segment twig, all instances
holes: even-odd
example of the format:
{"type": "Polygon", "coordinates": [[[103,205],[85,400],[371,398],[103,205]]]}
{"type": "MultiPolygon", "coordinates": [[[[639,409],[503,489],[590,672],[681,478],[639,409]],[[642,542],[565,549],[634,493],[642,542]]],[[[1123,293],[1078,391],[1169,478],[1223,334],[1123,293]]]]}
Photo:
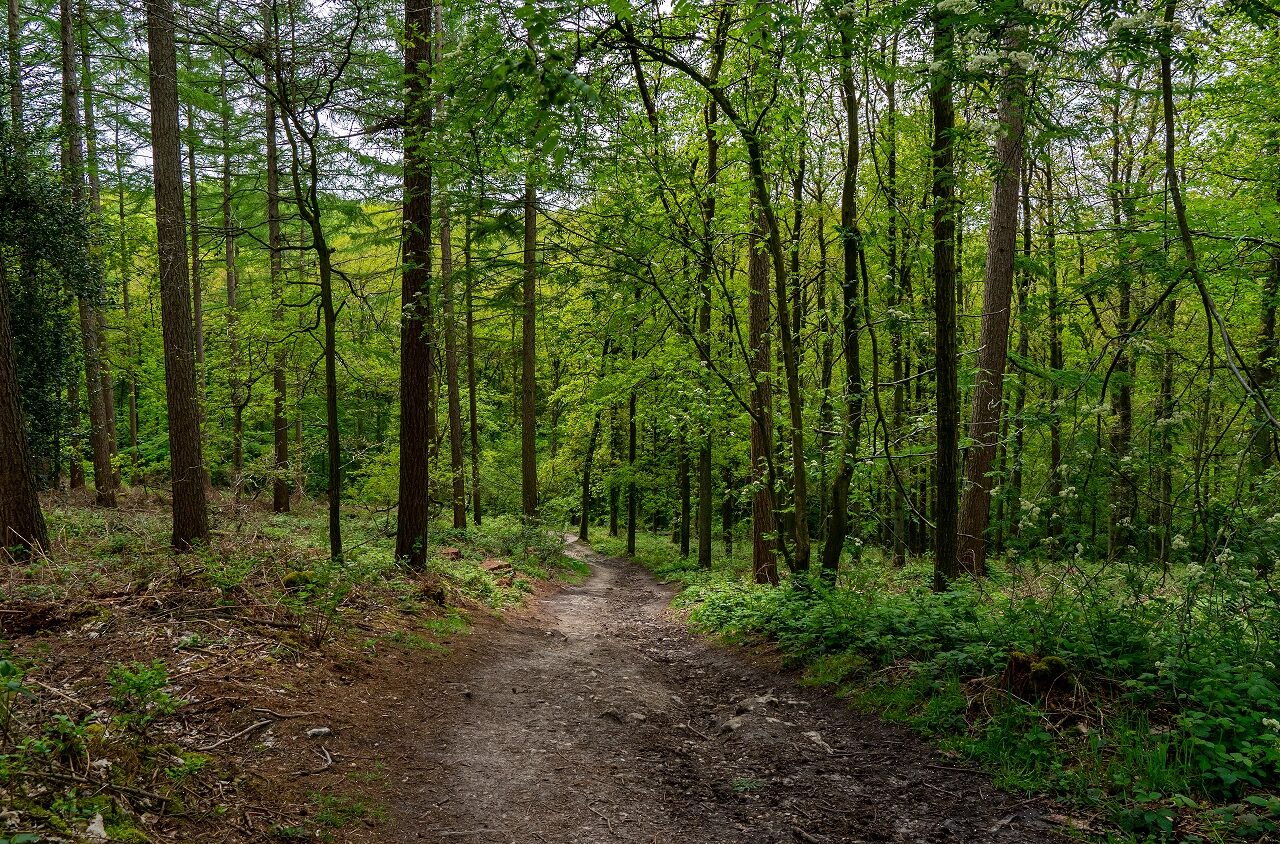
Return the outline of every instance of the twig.
{"type": "Polygon", "coordinates": [[[615,835],[611,820],[606,815],[602,813],[593,806],[589,805],[587,806],[592,812],[605,821],[610,835],[615,835]]]}
{"type": "Polygon", "coordinates": [[[214,749],[245,735],[259,728],[273,723],[273,719],[265,719],[255,723],[232,735],[219,740],[209,745],[199,748],[200,751],[206,751],[214,749]]]}
{"type": "Polygon", "coordinates": [[[261,707],[255,707],[253,711],[271,715],[278,719],[285,720],[301,717],[314,716],[316,712],[279,713],[269,708],[261,707]]]}

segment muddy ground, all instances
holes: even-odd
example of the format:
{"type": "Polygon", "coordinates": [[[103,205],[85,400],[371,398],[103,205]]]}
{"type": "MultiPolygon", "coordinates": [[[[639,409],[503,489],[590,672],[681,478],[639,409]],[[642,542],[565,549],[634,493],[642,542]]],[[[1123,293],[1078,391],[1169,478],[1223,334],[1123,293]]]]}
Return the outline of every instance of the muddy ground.
{"type": "Polygon", "coordinates": [[[318,773],[297,775],[278,793],[340,794],[361,808],[331,827],[332,840],[469,844],[512,842],[706,842],[1035,842],[1060,840],[1042,805],[1000,793],[982,774],[955,768],[910,733],[844,707],[827,693],[803,687],[760,655],[716,645],[689,633],[668,607],[673,592],[634,564],[604,557],[571,542],[568,551],[590,562],[594,574],[582,585],[551,590],[504,620],[481,619],[471,633],[454,637],[447,655],[412,650],[356,664],[294,703],[325,714],[278,724],[274,745],[311,756],[318,773]],[[308,739],[305,730],[331,728],[331,735],[308,739]]]}

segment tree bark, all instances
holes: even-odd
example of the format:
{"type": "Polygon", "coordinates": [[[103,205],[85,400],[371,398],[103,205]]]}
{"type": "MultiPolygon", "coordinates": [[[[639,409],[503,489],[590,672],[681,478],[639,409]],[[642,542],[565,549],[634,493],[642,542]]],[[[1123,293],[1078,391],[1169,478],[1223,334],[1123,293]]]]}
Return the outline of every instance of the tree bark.
{"type": "Polygon", "coordinates": [[[467,523],[464,455],[455,320],[451,228],[447,205],[442,201],[440,212],[440,239],[442,296],[445,342],[445,363],[450,445],[450,457],[453,504],[453,526],[457,529],[464,529],[467,523]]]}
{"type": "Polygon", "coordinates": [[[859,107],[853,69],[852,41],[847,31],[841,31],[841,90],[846,118],[846,156],[842,187],[840,224],[843,256],[841,336],[846,368],[844,391],[845,418],[840,460],[832,486],[831,512],[821,558],[821,564],[825,577],[834,580],[844,545],[849,533],[849,496],[860,435],[864,401],[860,353],[861,303],[858,290],[859,272],[865,261],[857,204],[857,174],[860,156],[859,135],[857,116],[859,107]]]}
{"type": "Polygon", "coordinates": [[[173,498],[172,546],[179,551],[207,541],[209,528],[200,433],[200,413],[196,387],[195,340],[192,321],[184,226],[173,0],[146,0],[148,42],[151,127],[164,354],[173,498]]]}
{"type": "Polygon", "coordinates": [[[405,13],[406,133],[404,155],[404,214],[402,240],[402,283],[401,360],[399,460],[400,468],[396,556],[417,570],[425,566],[427,533],[430,517],[431,394],[434,339],[428,330],[424,314],[431,306],[431,171],[425,144],[432,120],[431,65],[432,0],[406,0],[405,13]]]}
{"type": "MultiPolygon", "coordinates": [[[[986,574],[987,542],[986,534],[990,513],[992,483],[990,475],[999,442],[1000,422],[1003,411],[1003,379],[1007,356],[1014,277],[1014,257],[1017,241],[1024,126],[1023,105],[1025,80],[1021,69],[1012,63],[1002,82],[998,109],[1000,129],[995,145],[996,170],[992,194],[983,295],[983,308],[968,437],[972,443],[965,460],[966,483],[959,516],[957,546],[959,570],[975,575],[986,574]]],[[[1006,57],[1018,53],[1025,42],[1025,29],[1016,25],[1005,38],[1006,57]]]]}
{"type": "Polygon", "coordinates": [[[482,524],[479,433],[477,405],[477,385],[475,361],[473,292],[474,286],[471,255],[472,226],[470,216],[468,212],[464,242],[465,286],[465,319],[469,428],[472,483],[472,508],[474,524],[478,526],[482,524]]]}
{"type": "Polygon", "coordinates": [[[273,303],[272,323],[275,336],[272,345],[273,408],[272,413],[273,445],[273,478],[272,489],[273,511],[277,513],[289,512],[291,495],[289,465],[289,424],[286,411],[287,391],[286,369],[287,353],[283,338],[284,326],[284,301],[278,148],[278,120],[275,103],[270,91],[276,81],[274,77],[276,33],[274,0],[269,0],[264,8],[264,37],[269,55],[264,76],[268,91],[265,101],[267,211],[270,286],[273,303]]]}
{"type": "MultiPolygon", "coordinates": [[[[90,445],[97,505],[114,508],[116,487],[106,403],[102,388],[104,379],[99,317],[91,291],[74,291],[78,306],[84,362],[85,385],[89,414],[90,445]]],[[[81,100],[76,54],[77,42],[75,24],[70,0],[60,0],[59,7],[62,90],[62,155],[63,179],[78,207],[83,208],[86,201],[83,138],[80,118],[81,100]]],[[[79,410],[77,406],[73,410],[74,418],[78,418],[79,410]]]]}
{"type": "Polygon", "coordinates": [[[537,245],[535,184],[531,172],[525,176],[523,207],[524,232],[523,237],[521,390],[521,486],[522,512],[526,520],[536,520],[538,513],[536,433],[537,420],[536,397],[536,310],[537,284],[536,251],[537,245]]]}
{"type": "Polygon", "coordinates": [[[930,80],[930,99],[933,118],[932,152],[933,264],[935,326],[936,428],[935,485],[935,553],[933,587],[942,592],[959,573],[957,553],[958,455],[959,402],[957,346],[955,241],[956,237],[955,178],[954,168],[955,128],[952,71],[954,36],[953,23],[943,11],[933,11],[933,70],[930,80]]]}
{"type": "MultiPolygon", "coordinates": [[[[752,569],[755,582],[763,584],[779,584],[775,547],[777,524],[775,516],[771,473],[767,465],[773,447],[771,382],[772,374],[769,279],[770,268],[767,254],[760,248],[761,226],[758,220],[749,239],[749,339],[752,356],[753,385],[750,398],[751,416],[751,435],[750,439],[752,494],[752,569]]],[[[780,318],[788,319],[784,311],[780,318]]]]}

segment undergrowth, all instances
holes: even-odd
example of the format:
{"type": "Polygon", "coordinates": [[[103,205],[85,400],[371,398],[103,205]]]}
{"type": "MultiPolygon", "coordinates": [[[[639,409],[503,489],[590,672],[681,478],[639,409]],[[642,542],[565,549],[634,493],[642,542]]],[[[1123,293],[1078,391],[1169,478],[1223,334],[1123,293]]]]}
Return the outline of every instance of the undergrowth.
{"type": "MultiPolygon", "coordinates": [[[[695,628],[739,641],[772,641],[790,663],[805,667],[808,681],[832,687],[852,704],[927,734],[949,755],[979,763],[1005,788],[1031,794],[1044,792],[1072,806],[1076,828],[1110,841],[1271,841],[1280,827],[1280,676],[1273,647],[1280,638],[1280,616],[1272,584],[1252,567],[1180,570],[1172,575],[1122,566],[1021,563],[995,572],[988,581],[964,583],[941,595],[930,591],[931,567],[925,559],[894,569],[868,549],[834,586],[806,576],[792,576],[776,589],[754,585],[738,561],[717,559],[709,572],[682,558],[664,537],[638,537],[636,560],[685,587],[678,599],[695,628]]],[[[609,537],[598,544],[604,553],[621,553],[620,541],[609,537]]]]}

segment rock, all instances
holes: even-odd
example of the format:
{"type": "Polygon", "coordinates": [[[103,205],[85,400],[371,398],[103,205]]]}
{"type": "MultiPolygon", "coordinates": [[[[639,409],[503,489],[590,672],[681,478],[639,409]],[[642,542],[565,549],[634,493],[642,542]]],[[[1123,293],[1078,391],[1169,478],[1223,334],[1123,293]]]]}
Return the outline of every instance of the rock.
{"type": "Polygon", "coordinates": [[[316,727],[307,730],[305,735],[309,738],[322,738],[332,735],[332,730],[328,727],[316,727]]]}
{"type": "Polygon", "coordinates": [[[619,723],[623,723],[623,716],[615,710],[610,709],[602,712],[598,715],[599,718],[611,720],[619,723]]]}
{"type": "Polygon", "coordinates": [[[804,734],[808,739],[828,753],[834,753],[833,748],[827,743],[823,739],[821,735],[818,731],[809,731],[804,734]]]}
{"type": "Polygon", "coordinates": [[[771,691],[758,696],[744,698],[737,703],[736,708],[736,714],[743,714],[759,710],[778,705],[779,701],[777,697],[771,691]]]}
{"type": "Polygon", "coordinates": [[[644,714],[637,712],[632,712],[627,715],[627,720],[636,723],[644,723],[647,719],[644,714]]]}
{"type": "Polygon", "coordinates": [[[740,716],[735,716],[725,720],[720,725],[718,731],[721,735],[727,732],[735,732],[740,729],[745,725],[745,719],[740,716]]]}
{"type": "Polygon", "coordinates": [[[85,830],[85,834],[88,839],[94,841],[108,841],[103,815],[98,812],[93,818],[85,830]]]}

